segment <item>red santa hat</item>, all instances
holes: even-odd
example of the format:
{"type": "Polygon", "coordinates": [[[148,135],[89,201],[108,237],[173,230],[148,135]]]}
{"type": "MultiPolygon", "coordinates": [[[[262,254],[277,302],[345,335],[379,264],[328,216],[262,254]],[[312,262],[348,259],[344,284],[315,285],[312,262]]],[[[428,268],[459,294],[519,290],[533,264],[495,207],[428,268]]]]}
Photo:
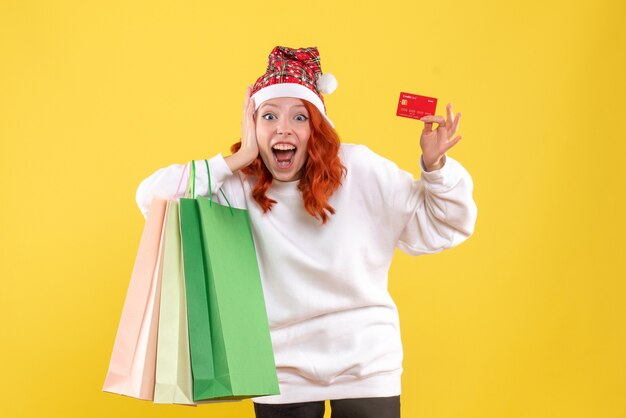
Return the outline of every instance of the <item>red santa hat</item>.
{"type": "Polygon", "coordinates": [[[319,53],[316,47],[294,49],[277,45],[269,55],[266,73],[257,79],[252,90],[252,97],[255,101],[255,111],[264,102],[272,98],[287,97],[292,97],[306,100],[318,108],[320,112],[333,127],[333,123],[326,114],[326,110],[322,94],[330,94],[337,88],[337,81],[332,74],[322,74],[319,53]]]}

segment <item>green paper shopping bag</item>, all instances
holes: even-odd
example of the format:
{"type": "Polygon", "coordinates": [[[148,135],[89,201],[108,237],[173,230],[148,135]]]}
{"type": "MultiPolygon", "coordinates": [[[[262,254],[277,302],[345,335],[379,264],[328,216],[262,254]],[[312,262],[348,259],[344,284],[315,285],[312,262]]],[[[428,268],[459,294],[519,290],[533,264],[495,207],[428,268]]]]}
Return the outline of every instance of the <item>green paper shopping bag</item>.
{"type": "MultiPolygon", "coordinates": [[[[195,400],[219,398],[239,398],[278,394],[279,390],[267,316],[254,244],[247,210],[221,205],[211,198],[200,197],[196,199],[180,199],[180,217],[182,236],[191,359],[195,400]]],[[[192,163],[191,190],[194,195],[195,167],[192,163]]],[[[205,161],[209,178],[209,191],[211,186],[208,163],[205,161]]]]}
{"type": "MultiPolygon", "coordinates": [[[[213,382],[215,378],[208,303],[207,268],[203,253],[203,247],[198,210],[195,200],[190,198],[180,198],[180,221],[187,309],[188,332],[193,383],[193,400],[214,398],[213,382]]],[[[229,396],[228,391],[216,396],[229,396]]]]}

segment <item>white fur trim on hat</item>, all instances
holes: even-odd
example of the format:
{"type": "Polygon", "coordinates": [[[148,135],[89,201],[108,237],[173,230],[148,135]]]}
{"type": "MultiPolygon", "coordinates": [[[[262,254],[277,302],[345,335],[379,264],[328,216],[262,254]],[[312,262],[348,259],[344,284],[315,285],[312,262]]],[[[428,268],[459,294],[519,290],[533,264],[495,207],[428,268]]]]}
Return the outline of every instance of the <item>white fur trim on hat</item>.
{"type": "Polygon", "coordinates": [[[255,112],[262,103],[270,99],[284,97],[291,97],[306,100],[313,104],[320,112],[330,124],[333,128],[334,126],[331,120],[327,117],[324,105],[318,95],[308,88],[296,83],[281,83],[265,87],[259,90],[251,96],[255,103],[255,112]]]}

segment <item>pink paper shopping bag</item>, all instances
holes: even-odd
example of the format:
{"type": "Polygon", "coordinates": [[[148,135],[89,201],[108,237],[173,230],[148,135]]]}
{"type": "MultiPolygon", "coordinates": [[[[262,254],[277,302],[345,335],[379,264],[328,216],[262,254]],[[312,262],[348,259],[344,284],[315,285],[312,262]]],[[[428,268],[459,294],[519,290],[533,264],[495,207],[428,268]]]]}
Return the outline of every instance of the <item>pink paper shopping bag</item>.
{"type": "Polygon", "coordinates": [[[140,243],[123,309],[103,390],[109,392],[146,400],[153,400],[155,383],[155,371],[160,293],[162,239],[167,203],[164,199],[154,198],[151,205],[140,243]]]}

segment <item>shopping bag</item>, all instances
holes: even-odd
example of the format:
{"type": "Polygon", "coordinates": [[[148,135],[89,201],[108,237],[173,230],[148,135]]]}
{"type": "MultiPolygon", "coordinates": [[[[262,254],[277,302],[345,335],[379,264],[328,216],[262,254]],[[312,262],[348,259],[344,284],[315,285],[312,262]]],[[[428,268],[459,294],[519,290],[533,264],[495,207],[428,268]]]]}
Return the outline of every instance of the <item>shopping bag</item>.
{"type": "Polygon", "coordinates": [[[231,391],[233,396],[254,396],[278,394],[279,390],[267,315],[256,255],[247,210],[223,206],[203,197],[198,197],[198,201],[203,240],[206,244],[203,249],[210,266],[208,273],[210,319],[213,342],[213,354],[216,382],[231,391]]]}
{"type": "Polygon", "coordinates": [[[154,403],[179,404],[194,404],[193,399],[192,382],[187,323],[186,301],[182,261],[178,200],[168,200],[163,239],[161,288],[159,312],[155,386],[154,393],[154,403]]]}
{"type": "MultiPolygon", "coordinates": [[[[181,224],[191,357],[194,385],[194,400],[218,398],[243,398],[278,394],[279,390],[266,310],[254,244],[247,210],[224,206],[213,200],[209,191],[209,198],[181,199],[181,224]]],[[[208,164],[205,160],[209,184],[211,191],[211,181],[208,164]]],[[[194,182],[195,168],[193,163],[190,181],[194,182]]]]}
{"type": "Polygon", "coordinates": [[[207,267],[204,259],[202,246],[203,246],[198,212],[195,200],[191,198],[180,198],[180,221],[187,309],[188,331],[193,384],[193,400],[207,399],[229,395],[229,391],[216,392],[213,384],[215,377],[213,362],[213,353],[209,315],[207,279],[207,267]]]}
{"type": "Polygon", "coordinates": [[[122,313],[112,353],[108,372],[103,387],[104,391],[133,397],[146,400],[153,400],[154,389],[157,334],[160,293],[161,264],[160,259],[164,220],[167,201],[156,197],[151,204],[141,239],[122,313]]]}

